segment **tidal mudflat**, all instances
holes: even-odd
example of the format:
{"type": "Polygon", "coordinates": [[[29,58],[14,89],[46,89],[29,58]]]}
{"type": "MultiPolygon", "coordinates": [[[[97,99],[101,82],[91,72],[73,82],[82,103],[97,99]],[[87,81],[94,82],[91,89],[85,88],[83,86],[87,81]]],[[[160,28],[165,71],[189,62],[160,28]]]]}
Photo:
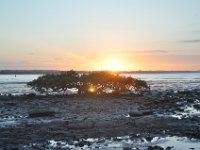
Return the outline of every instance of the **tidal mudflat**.
{"type": "Polygon", "coordinates": [[[58,96],[38,96],[34,97],[26,96],[1,96],[0,99],[0,149],[88,149],[117,149],[121,150],[138,149],[200,149],[200,92],[199,90],[191,90],[193,91],[172,92],[148,92],[141,95],[102,96],[98,97],[58,96]]]}

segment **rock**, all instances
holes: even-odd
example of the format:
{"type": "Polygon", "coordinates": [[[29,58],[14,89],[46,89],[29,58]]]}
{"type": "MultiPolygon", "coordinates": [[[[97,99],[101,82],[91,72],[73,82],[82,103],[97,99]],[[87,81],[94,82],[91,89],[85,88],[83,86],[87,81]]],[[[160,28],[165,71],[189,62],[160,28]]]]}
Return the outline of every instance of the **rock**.
{"type": "Polygon", "coordinates": [[[193,93],[190,91],[178,91],[179,94],[186,95],[191,95],[193,93]]]}
{"type": "Polygon", "coordinates": [[[151,111],[137,111],[135,112],[131,112],[129,113],[130,117],[137,117],[149,115],[152,115],[154,113],[151,111]]]}
{"type": "Polygon", "coordinates": [[[166,150],[170,150],[174,148],[173,146],[170,146],[166,147],[166,150]]]}
{"type": "Polygon", "coordinates": [[[34,112],[29,112],[29,116],[30,118],[43,117],[51,117],[55,116],[55,112],[53,111],[32,111],[34,112]]]}
{"type": "Polygon", "coordinates": [[[75,145],[75,146],[80,147],[84,147],[85,145],[90,146],[92,144],[90,142],[86,141],[82,141],[84,140],[81,141],[76,144],[75,145]]]}
{"type": "Polygon", "coordinates": [[[200,121],[198,116],[194,116],[192,117],[191,115],[190,120],[190,121],[195,122],[199,122],[200,121]]]}
{"type": "Polygon", "coordinates": [[[156,145],[157,146],[150,146],[146,149],[149,150],[163,150],[165,149],[161,147],[156,145]]]}
{"type": "Polygon", "coordinates": [[[98,143],[105,143],[105,139],[101,139],[96,142],[98,143]]]}
{"type": "Polygon", "coordinates": [[[152,146],[147,146],[149,147],[145,150],[154,150],[154,147],[152,146]]]}
{"type": "Polygon", "coordinates": [[[190,132],[186,134],[188,135],[186,136],[190,136],[195,138],[198,139],[200,138],[200,133],[198,132],[190,132]]]}
{"type": "Polygon", "coordinates": [[[67,128],[72,129],[89,129],[94,128],[95,124],[95,122],[91,121],[86,121],[82,122],[83,121],[79,122],[72,122],[67,125],[67,128]]]}
{"type": "Polygon", "coordinates": [[[74,145],[74,141],[73,140],[69,140],[68,143],[68,145],[74,145]]]}
{"type": "Polygon", "coordinates": [[[153,138],[154,137],[148,136],[144,138],[149,142],[151,142],[153,138]]]}
{"type": "Polygon", "coordinates": [[[16,106],[16,103],[14,102],[8,102],[6,103],[5,104],[5,105],[12,106],[16,106]]]}
{"type": "Polygon", "coordinates": [[[193,103],[195,101],[193,99],[189,98],[187,99],[187,103],[193,103]]]}
{"type": "Polygon", "coordinates": [[[200,110],[200,104],[196,104],[192,106],[197,110],[200,110]]]}
{"type": "Polygon", "coordinates": [[[128,147],[124,147],[123,150],[132,150],[132,148],[128,147]]]}
{"type": "Polygon", "coordinates": [[[79,142],[76,144],[74,145],[80,147],[84,147],[85,143],[82,141],[80,142],[79,142]]]}
{"type": "Polygon", "coordinates": [[[120,141],[123,140],[116,137],[112,139],[114,140],[112,141],[120,141]]]}
{"type": "Polygon", "coordinates": [[[36,97],[36,94],[34,93],[30,93],[25,96],[28,98],[32,98],[36,97]]]}
{"type": "Polygon", "coordinates": [[[177,107],[176,110],[180,112],[183,112],[185,110],[182,108],[177,107]]]}

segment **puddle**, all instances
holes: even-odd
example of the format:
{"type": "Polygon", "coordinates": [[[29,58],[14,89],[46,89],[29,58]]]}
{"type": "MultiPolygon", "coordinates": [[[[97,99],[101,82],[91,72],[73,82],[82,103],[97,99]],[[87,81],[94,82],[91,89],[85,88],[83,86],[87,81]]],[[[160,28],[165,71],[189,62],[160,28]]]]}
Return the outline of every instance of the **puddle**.
{"type": "Polygon", "coordinates": [[[174,147],[171,149],[182,150],[187,150],[191,149],[200,150],[200,140],[194,139],[189,139],[186,137],[167,137],[165,138],[161,138],[157,141],[159,141],[159,144],[158,145],[164,148],[170,147],[174,147]]]}
{"type": "Polygon", "coordinates": [[[0,121],[0,128],[8,127],[13,126],[14,126],[18,123],[17,122],[16,120],[7,120],[5,121],[0,121]]]}
{"type": "Polygon", "coordinates": [[[200,109],[197,109],[193,106],[198,105],[200,105],[199,100],[198,103],[193,104],[189,106],[185,106],[184,108],[180,108],[184,110],[181,112],[182,111],[178,111],[175,113],[168,113],[156,114],[156,116],[161,117],[170,117],[178,119],[182,119],[191,117],[196,116],[196,117],[200,117],[200,109]]]}
{"type": "Polygon", "coordinates": [[[20,124],[19,121],[19,120],[27,118],[27,116],[19,115],[15,115],[17,116],[5,116],[0,118],[0,128],[8,127],[13,126],[20,124]]]}
{"type": "MultiPolygon", "coordinates": [[[[45,146],[45,148],[52,150],[57,149],[61,149],[82,150],[98,149],[105,150],[123,150],[124,148],[137,149],[142,149],[142,150],[146,149],[150,146],[159,146],[165,149],[179,150],[179,149],[183,150],[187,150],[191,149],[200,150],[200,140],[194,139],[190,139],[186,137],[178,137],[174,136],[170,137],[171,136],[165,137],[155,137],[150,139],[146,138],[135,138],[133,139],[129,136],[125,136],[123,137],[119,137],[107,139],[103,138],[93,138],[83,139],[79,141],[61,141],[49,140],[45,146]]],[[[38,148],[43,144],[32,144],[33,147],[38,148]]]]}
{"type": "Polygon", "coordinates": [[[43,124],[47,123],[46,124],[54,122],[60,121],[62,120],[58,118],[54,118],[52,119],[39,117],[37,118],[29,118],[28,116],[24,115],[25,116],[21,115],[17,115],[15,116],[5,116],[0,118],[0,128],[10,127],[13,126],[17,126],[21,124],[22,123],[26,122],[26,124],[43,124]]]}
{"type": "Polygon", "coordinates": [[[189,115],[193,116],[191,115],[195,116],[193,115],[197,116],[200,116],[200,110],[199,110],[195,108],[194,109],[194,105],[190,106],[187,106],[184,111],[185,112],[189,115]]]}
{"type": "Polygon", "coordinates": [[[200,110],[195,108],[194,107],[195,104],[194,104],[190,106],[187,106],[185,107],[183,112],[177,112],[176,114],[172,114],[171,117],[179,119],[188,118],[194,116],[200,117],[200,110]]]}

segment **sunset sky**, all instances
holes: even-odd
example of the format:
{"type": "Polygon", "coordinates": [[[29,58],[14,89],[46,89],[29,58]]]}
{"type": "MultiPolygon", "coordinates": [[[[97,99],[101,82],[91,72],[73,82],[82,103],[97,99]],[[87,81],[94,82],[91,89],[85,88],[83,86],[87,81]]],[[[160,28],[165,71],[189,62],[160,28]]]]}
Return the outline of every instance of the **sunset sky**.
{"type": "Polygon", "coordinates": [[[176,70],[200,70],[200,0],[0,0],[0,70],[5,69],[48,69],[67,70],[71,69],[80,70],[176,70]]]}

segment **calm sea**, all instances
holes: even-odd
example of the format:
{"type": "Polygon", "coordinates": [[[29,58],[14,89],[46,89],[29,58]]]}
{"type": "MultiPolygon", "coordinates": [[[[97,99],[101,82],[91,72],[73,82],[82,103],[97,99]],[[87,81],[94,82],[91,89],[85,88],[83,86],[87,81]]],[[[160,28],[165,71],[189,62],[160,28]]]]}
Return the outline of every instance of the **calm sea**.
{"type": "MultiPolygon", "coordinates": [[[[200,72],[190,73],[192,72],[188,73],[156,73],[128,74],[123,74],[126,76],[130,76],[141,79],[145,80],[151,85],[151,89],[160,91],[165,90],[185,90],[200,89],[200,72]]],[[[37,78],[42,75],[40,74],[34,74],[30,75],[16,75],[18,76],[12,75],[0,75],[0,94],[11,94],[16,95],[27,94],[33,92],[35,92],[28,87],[27,86],[27,82],[31,81],[37,78]]]]}
{"type": "Polygon", "coordinates": [[[176,73],[172,72],[170,73],[152,73],[134,74],[126,74],[124,75],[129,76],[145,80],[146,81],[150,84],[152,90],[156,90],[160,91],[165,90],[187,90],[200,89],[200,72],[186,72],[188,73],[180,72],[176,73]]]}
{"type": "Polygon", "coordinates": [[[38,78],[38,77],[42,75],[38,74],[34,74],[30,75],[32,74],[26,75],[16,75],[16,76],[12,74],[13,75],[0,75],[0,94],[4,94],[3,95],[7,94],[18,95],[27,94],[33,92],[35,91],[31,90],[31,88],[27,87],[27,82],[31,81],[38,78]]]}

